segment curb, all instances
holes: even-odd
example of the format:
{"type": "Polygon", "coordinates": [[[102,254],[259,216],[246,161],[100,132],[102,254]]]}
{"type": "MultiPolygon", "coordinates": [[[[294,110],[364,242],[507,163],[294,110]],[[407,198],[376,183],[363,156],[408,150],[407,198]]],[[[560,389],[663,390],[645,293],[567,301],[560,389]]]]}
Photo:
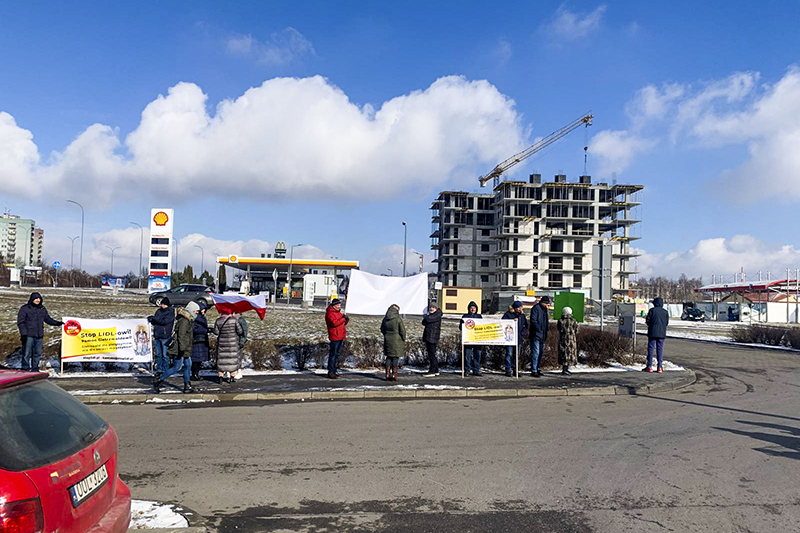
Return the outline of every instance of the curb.
{"type": "Polygon", "coordinates": [[[85,404],[149,403],[166,405],[202,402],[211,402],[317,400],[433,399],[440,398],[499,398],[522,397],[642,395],[677,390],[696,383],[696,372],[687,369],[684,374],[677,380],[633,387],[616,385],[597,387],[574,388],[506,389],[464,389],[338,390],[286,392],[200,394],[125,394],[83,395],[75,397],[85,404]]]}
{"type": "Polygon", "coordinates": [[[208,533],[212,531],[205,527],[188,527],[184,528],[177,528],[137,529],[129,528],[126,533],[135,533],[139,532],[156,533],[208,533]]]}

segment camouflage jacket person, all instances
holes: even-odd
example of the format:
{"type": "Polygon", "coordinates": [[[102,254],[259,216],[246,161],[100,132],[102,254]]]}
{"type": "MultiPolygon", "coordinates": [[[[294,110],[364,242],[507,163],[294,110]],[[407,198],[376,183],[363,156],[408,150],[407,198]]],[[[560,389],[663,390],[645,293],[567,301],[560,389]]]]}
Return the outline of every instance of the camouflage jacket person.
{"type": "Polygon", "coordinates": [[[569,314],[562,314],[562,316],[557,322],[557,329],[559,333],[558,350],[558,363],[562,366],[571,366],[577,364],[577,355],[578,353],[577,344],[578,322],[569,314]]]}

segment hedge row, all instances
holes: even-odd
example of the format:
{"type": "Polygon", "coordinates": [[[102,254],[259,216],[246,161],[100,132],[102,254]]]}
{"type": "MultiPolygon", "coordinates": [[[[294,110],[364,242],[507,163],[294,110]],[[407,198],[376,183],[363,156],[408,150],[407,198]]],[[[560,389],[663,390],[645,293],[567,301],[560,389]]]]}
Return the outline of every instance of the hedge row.
{"type": "Polygon", "coordinates": [[[754,324],[754,325],[734,327],[731,331],[731,338],[736,342],[744,343],[761,344],[776,346],[785,346],[800,350],[800,328],[788,326],[776,326],[770,325],[754,324]]]}

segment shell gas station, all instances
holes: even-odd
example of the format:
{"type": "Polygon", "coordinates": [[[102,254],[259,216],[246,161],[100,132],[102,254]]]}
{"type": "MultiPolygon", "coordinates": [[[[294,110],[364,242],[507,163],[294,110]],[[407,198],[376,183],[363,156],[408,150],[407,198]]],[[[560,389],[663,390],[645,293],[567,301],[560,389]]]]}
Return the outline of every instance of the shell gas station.
{"type": "MultiPolygon", "coordinates": [[[[234,255],[216,257],[216,263],[240,272],[240,292],[251,294],[269,293],[270,297],[276,294],[278,300],[287,298],[291,293],[291,298],[307,301],[322,299],[326,301],[339,296],[346,288],[346,279],[343,272],[359,268],[359,261],[332,259],[312,259],[287,257],[285,243],[277,242],[274,254],[261,254],[261,257],[245,257],[234,255]],[[288,279],[291,279],[291,292],[288,288],[288,279]]],[[[228,285],[233,285],[229,280],[228,285]]]]}

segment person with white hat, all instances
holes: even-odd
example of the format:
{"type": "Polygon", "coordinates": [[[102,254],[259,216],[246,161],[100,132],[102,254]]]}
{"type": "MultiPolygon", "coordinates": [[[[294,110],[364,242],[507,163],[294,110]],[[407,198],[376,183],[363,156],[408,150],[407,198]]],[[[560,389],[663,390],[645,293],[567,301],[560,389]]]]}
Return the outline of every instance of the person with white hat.
{"type": "Polygon", "coordinates": [[[561,317],[557,322],[557,329],[559,333],[558,350],[558,361],[562,368],[562,374],[567,375],[572,375],[568,366],[577,364],[577,344],[578,324],[572,315],[572,309],[566,305],[561,311],[561,317]]]}

